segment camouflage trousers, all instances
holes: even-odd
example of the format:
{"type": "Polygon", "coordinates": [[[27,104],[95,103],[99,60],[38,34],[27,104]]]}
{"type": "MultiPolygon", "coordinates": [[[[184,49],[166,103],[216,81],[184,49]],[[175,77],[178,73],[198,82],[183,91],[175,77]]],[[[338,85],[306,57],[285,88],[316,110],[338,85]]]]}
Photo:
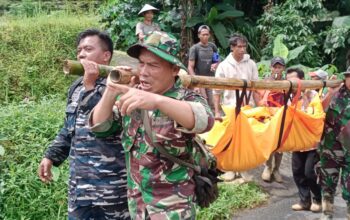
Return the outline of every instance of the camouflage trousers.
{"type": "Polygon", "coordinates": [[[93,206],[95,205],[87,206],[77,206],[73,208],[69,208],[68,213],[68,219],[71,220],[82,220],[80,219],[89,220],[121,220],[129,220],[130,216],[128,212],[127,207],[124,207],[123,204],[115,204],[117,205],[99,206],[93,206]]]}
{"type": "Polygon", "coordinates": [[[321,144],[319,150],[320,157],[320,161],[317,168],[317,171],[319,179],[319,183],[322,189],[322,198],[333,203],[337,185],[340,176],[341,180],[342,196],[345,201],[350,205],[350,153],[342,146],[340,142],[335,141],[331,149],[326,148],[321,144]]]}
{"type": "MultiPolygon", "coordinates": [[[[192,196],[188,197],[183,197],[175,193],[171,196],[159,199],[156,199],[156,201],[148,202],[146,203],[147,199],[145,195],[142,195],[142,192],[134,188],[133,190],[129,189],[128,194],[129,211],[132,220],[143,220],[147,219],[158,220],[165,220],[163,219],[172,220],[194,220],[196,213],[196,207],[192,196]]],[[[156,190],[165,190],[163,189],[153,189],[156,190]]]]}

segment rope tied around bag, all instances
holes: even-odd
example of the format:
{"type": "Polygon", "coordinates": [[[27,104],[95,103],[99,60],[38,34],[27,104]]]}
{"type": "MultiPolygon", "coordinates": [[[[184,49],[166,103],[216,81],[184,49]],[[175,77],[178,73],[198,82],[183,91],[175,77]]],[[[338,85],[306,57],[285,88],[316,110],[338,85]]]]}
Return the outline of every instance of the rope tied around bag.
{"type": "Polygon", "coordinates": [[[236,94],[236,106],[235,111],[236,117],[237,117],[241,110],[242,105],[245,97],[246,99],[246,103],[248,103],[250,98],[251,92],[250,93],[248,97],[247,96],[247,88],[248,84],[246,79],[242,79],[243,81],[243,86],[241,94],[239,94],[239,90],[235,90],[236,94]]]}
{"type": "Polygon", "coordinates": [[[286,139],[290,131],[291,127],[292,124],[290,124],[286,130],[285,134],[284,132],[284,128],[285,124],[286,113],[289,106],[288,105],[288,101],[291,100],[291,105],[294,106],[294,109],[292,117],[293,119],[297,107],[297,103],[301,95],[301,82],[302,81],[298,80],[298,86],[297,91],[294,97],[292,99],[291,96],[293,90],[293,86],[292,81],[288,80],[290,83],[290,87],[287,93],[284,98],[284,107],[282,116],[281,125],[279,133],[279,137],[277,147],[275,151],[276,151],[279,149],[286,139]]]}

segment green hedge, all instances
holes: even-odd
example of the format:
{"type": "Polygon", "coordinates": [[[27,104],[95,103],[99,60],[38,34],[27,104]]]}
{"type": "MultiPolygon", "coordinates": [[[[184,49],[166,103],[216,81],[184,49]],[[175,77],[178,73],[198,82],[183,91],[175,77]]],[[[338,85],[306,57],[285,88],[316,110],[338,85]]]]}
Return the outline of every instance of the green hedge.
{"type": "Polygon", "coordinates": [[[45,184],[40,181],[37,175],[38,166],[48,145],[54,138],[63,124],[65,106],[65,102],[60,98],[57,97],[48,99],[44,98],[38,103],[34,102],[14,104],[7,105],[0,108],[0,148],[2,152],[0,155],[0,219],[66,219],[67,217],[67,196],[68,164],[67,162],[55,173],[60,173],[58,180],[50,184],[45,184]]]}
{"type": "Polygon", "coordinates": [[[41,15],[31,18],[20,18],[0,17],[0,80],[1,84],[0,89],[0,104],[23,100],[24,98],[37,99],[49,94],[57,94],[61,97],[65,96],[67,89],[73,78],[64,77],[62,70],[62,60],[69,58],[75,58],[75,50],[76,52],[75,40],[78,33],[83,30],[90,27],[98,27],[98,17],[94,15],[73,15],[58,12],[50,15],[41,15]]]}

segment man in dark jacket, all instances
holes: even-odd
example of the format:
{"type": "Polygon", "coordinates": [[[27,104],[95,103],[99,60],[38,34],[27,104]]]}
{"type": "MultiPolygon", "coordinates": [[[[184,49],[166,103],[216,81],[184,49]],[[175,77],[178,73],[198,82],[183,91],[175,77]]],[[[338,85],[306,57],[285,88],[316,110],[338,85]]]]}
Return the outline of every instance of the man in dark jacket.
{"type": "Polygon", "coordinates": [[[109,65],[113,52],[113,46],[111,38],[106,34],[97,30],[90,29],[80,33],[77,40],[77,57],[84,67],[84,76],[78,79],[69,89],[64,126],[55,139],[48,148],[39,166],[38,175],[43,182],[50,182],[52,178],[51,165],[58,166],[64,162],[69,156],[70,160],[69,176],[68,207],[68,219],[129,219],[126,190],[126,169],[124,156],[120,141],[120,136],[121,130],[117,131],[118,134],[107,138],[98,138],[90,131],[86,122],[90,112],[101,98],[106,86],[106,80],[99,76],[97,64],[109,65]]]}

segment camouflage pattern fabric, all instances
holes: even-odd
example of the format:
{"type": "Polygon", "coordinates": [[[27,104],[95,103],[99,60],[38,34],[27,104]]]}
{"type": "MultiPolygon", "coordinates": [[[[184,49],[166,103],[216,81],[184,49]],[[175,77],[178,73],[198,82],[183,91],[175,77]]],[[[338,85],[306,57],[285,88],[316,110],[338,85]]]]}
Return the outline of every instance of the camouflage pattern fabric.
{"type": "MultiPolygon", "coordinates": [[[[82,211],[87,207],[103,210],[108,208],[108,212],[95,212],[99,215],[93,216],[94,211],[89,212],[92,216],[83,219],[110,219],[112,215],[118,219],[130,219],[127,206],[127,188],[126,190],[127,177],[123,149],[121,145],[120,135],[104,138],[97,138],[90,130],[87,123],[88,115],[100,99],[105,88],[105,79],[101,78],[97,80],[95,89],[86,92],[84,91],[81,78],[79,84],[70,88],[66,111],[66,116],[64,126],[49,147],[44,156],[53,161],[54,166],[58,166],[69,156],[70,160],[69,173],[70,173],[69,182],[68,201],[68,211],[70,217],[79,216],[82,211]],[[105,217],[101,216],[105,213],[105,217]]],[[[119,129],[118,134],[122,133],[119,129]]]]}
{"type": "Polygon", "coordinates": [[[343,139],[339,138],[339,136],[349,122],[350,118],[350,91],[344,85],[331,101],[329,109],[326,115],[326,120],[324,134],[319,149],[320,158],[319,171],[319,179],[322,189],[323,198],[329,201],[333,202],[336,189],[340,172],[341,171],[340,179],[341,178],[342,193],[343,199],[347,201],[350,205],[350,155],[349,148],[345,147],[345,143],[343,139]]]}
{"type": "MultiPolygon", "coordinates": [[[[129,210],[132,219],[145,219],[149,217],[152,219],[195,219],[195,199],[193,175],[193,171],[185,167],[172,162],[160,154],[156,148],[152,146],[152,142],[145,132],[141,115],[141,111],[135,111],[129,116],[123,117],[123,125],[124,130],[122,138],[122,143],[125,151],[128,174],[128,188],[129,210]]],[[[156,110],[150,113],[151,128],[155,137],[153,141],[158,142],[166,148],[170,154],[182,159],[191,161],[193,153],[193,146],[186,143],[196,135],[190,131],[185,131],[177,126],[175,122],[159,110],[156,110]]],[[[177,80],[176,85],[163,95],[175,99],[193,102],[205,107],[204,114],[194,116],[206,120],[207,126],[202,132],[209,130],[213,125],[214,120],[213,115],[205,99],[192,91],[182,88],[180,80],[177,80]]],[[[109,130],[103,133],[109,133],[109,130]]],[[[102,131],[99,135],[103,135],[102,131]]]]}
{"type": "Polygon", "coordinates": [[[116,209],[116,205],[105,205],[103,206],[83,206],[77,207],[70,211],[68,218],[70,220],[103,220],[107,220],[126,219],[126,216],[122,214],[116,209]]]}

